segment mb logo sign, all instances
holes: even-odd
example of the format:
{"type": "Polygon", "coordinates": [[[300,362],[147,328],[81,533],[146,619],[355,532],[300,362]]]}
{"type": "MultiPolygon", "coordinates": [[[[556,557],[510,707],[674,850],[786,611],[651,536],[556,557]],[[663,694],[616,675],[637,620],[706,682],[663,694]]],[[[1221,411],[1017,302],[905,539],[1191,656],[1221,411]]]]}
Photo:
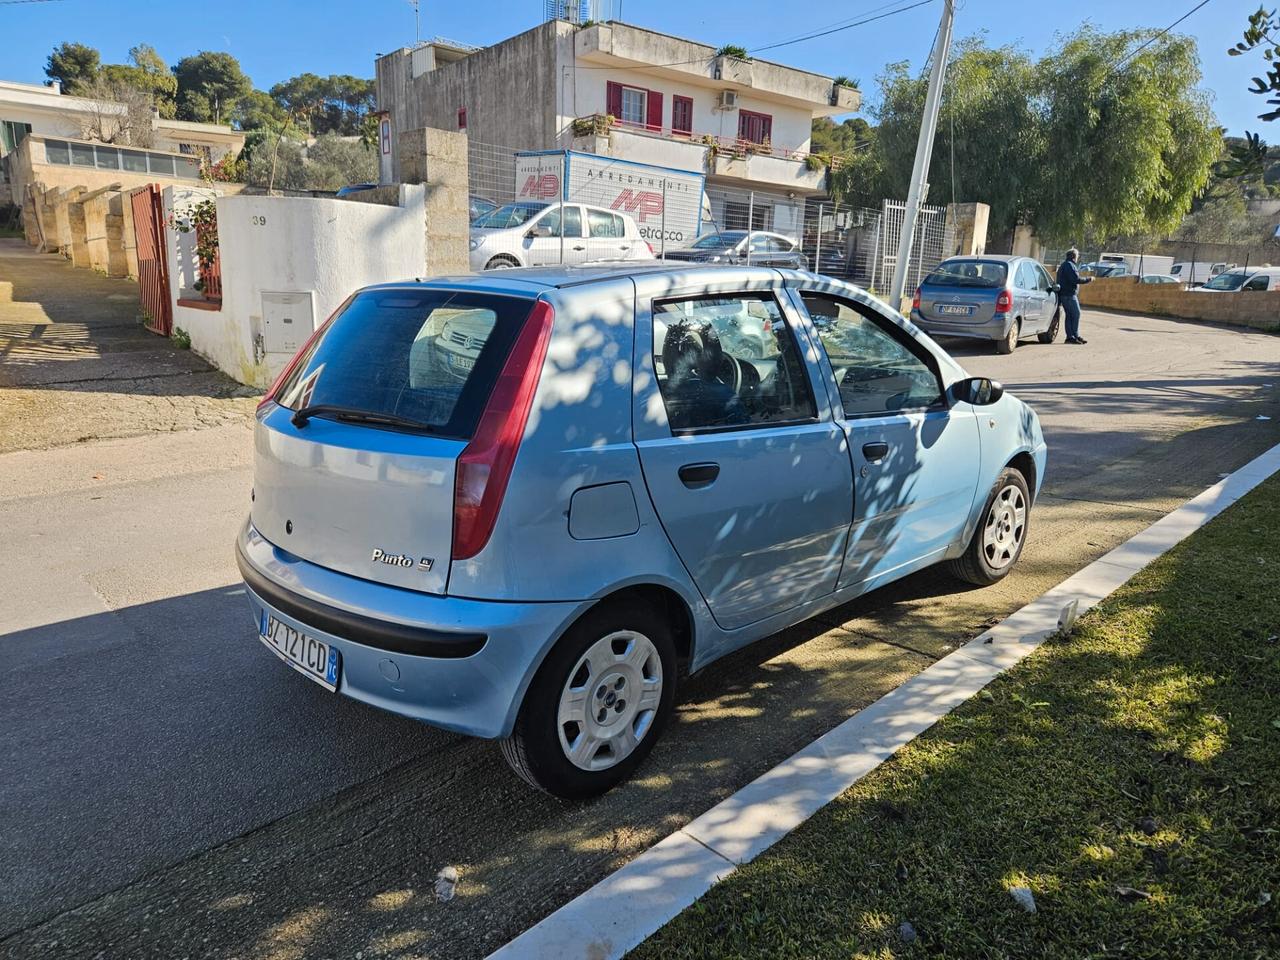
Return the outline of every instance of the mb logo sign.
{"type": "Polygon", "coordinates": [[[664,205],[664,199],[661,193],[649,191],[637,191],[629,188],[621,191],[614,201],[610,205],[610,209],[635,215],[636,220],[640,223],[644,223],[649,216],[662,217],[664,205]]]}
{"type": "Polygon", "coordinates": [[[531,197],[539,199],[549,199],[558,197],[561,191],[560,178],[553,174],[546,174],[538,175],[534,174],[527,177],[519,193],[520,197],[531,197]]]}

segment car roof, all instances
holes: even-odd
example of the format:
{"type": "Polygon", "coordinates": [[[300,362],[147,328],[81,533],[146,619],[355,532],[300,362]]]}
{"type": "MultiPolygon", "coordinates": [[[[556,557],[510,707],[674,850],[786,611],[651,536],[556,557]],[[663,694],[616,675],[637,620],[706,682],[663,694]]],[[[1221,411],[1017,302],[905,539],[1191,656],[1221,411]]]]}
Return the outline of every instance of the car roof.
{"type": "Polygon", "coordinates": [[[697,262],[652,260],[600,262],[575,265],[558,265],[518,268],[427,278],[415,278],[372,285],[361,289],[367,290],[415,287],[438,287],[471,289],[535,297],[543,290],[572,287],[630,277],[665,275],[677,280],[695,275],[706,276],[709,271],[741,274],[744,279],[814,277],[819,275],[788,269],[784,271],[769,267],[740,265],[722,266],[697,262]]]}
{"type": "Polygon", "coordinates": [[[958,255],[945,258],[942,262],[961,261],[971,262],[976,261],[1000,262],[1007,263],[1017,260],[1032,258],[1016,255],[990,254],[976,254],[974,255],[958,255]]]}

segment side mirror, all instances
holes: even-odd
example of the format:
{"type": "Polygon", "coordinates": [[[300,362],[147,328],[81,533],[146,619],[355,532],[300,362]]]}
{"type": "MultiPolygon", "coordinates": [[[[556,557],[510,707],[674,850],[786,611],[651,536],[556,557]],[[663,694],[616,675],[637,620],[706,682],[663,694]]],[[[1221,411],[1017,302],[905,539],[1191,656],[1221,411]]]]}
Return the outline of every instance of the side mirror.
{"type": "Polygon", "coordinates": [[[950,394],[954,402],[965,402],[977,406],[983,406],[995,404],[1002,398],[1004,391],[1002,384],[991,379],[979,377],[972,377],[955,382],[950,389],[950,394]]]}
{"type": "Polygon", "coordinates": [[[540,225],[536,225],[527,232],[526,236],[531,239],[538,238],[547,238],[552,236],[552,230],[548,227],[540,225]]]}

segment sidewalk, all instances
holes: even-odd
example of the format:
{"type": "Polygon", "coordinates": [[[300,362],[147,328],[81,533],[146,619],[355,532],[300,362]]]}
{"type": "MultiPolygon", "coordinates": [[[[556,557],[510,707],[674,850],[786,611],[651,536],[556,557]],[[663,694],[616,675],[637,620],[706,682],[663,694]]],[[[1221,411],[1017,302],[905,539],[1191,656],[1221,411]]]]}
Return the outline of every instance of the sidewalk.
{"type": "Polygon", "coordinates": [[[724,880],[630,955],[635,958],[847,958],[853,956],[1264,957],[1280,951],[1280,634],[1280,480],[1274,477],[1101,603],[1069,636],[1054,639],[916,740],[769,851],[724,880]]]}
{"type": "Polygon", "coordinates": [[[20,240],[0,238],[0,453],[24,449],[41,449],[96,439],[204,428],[232,422],[247,422],[254,409],[254,392],[216,371],[197,356],[142,328],[137,288],[132,281],[108,278],[74,266],[57,255],[35,253],[20,240]]]}

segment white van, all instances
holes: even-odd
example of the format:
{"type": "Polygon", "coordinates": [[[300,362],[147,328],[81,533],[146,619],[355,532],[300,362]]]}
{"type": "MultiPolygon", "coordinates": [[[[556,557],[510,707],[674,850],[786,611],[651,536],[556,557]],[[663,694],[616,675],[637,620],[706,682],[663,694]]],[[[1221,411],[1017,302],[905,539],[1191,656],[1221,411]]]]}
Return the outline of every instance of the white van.
{"type": "Polygon", "coordinates": [[[1224,262],[1196,262],[1176,262],[1168,272],[1191,287],[1197,287],[1235,266],[1224,262]]]}
{"type": "Polygon", "coordinates": [[[1215,293],[1230,292],[1253,292],[1280,291],[1280,267],[1267,265],[1257,268],[1249,269],[1241,268],[1224,271],[1204,285],[1195,288],[1195,292],[1215,293]]]}

